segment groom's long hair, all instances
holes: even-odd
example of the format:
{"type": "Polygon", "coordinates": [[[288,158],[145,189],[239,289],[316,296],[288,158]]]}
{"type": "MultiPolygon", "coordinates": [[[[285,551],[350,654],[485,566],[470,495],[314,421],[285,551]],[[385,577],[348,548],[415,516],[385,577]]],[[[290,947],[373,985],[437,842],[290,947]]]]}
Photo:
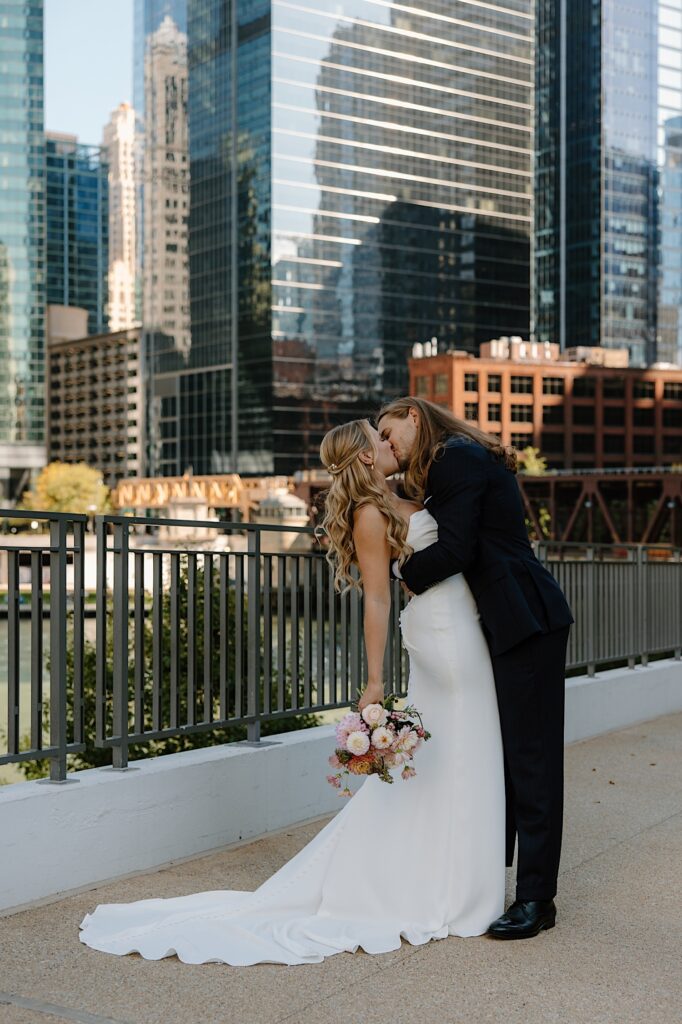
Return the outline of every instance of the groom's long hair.
{"type": "Polygon", "coordinates": [[[453,415],[448,409],[421,398],[405,396],[385,404],[378,413],[377,422],[386,415],[404,420],[408,415],[409,409],[414,408],[419,412],[419,424],[416,443],[405,470],[404,487],[406,495],[419,501],[423,500],[430,466],[444,448],[446,440],[453,435],[466,436],[491,451],[494,456],[504,463],[505,467],[516,474],[517,468],[517,454],[513,448],[503,445],[498,438],[453,415]]]}

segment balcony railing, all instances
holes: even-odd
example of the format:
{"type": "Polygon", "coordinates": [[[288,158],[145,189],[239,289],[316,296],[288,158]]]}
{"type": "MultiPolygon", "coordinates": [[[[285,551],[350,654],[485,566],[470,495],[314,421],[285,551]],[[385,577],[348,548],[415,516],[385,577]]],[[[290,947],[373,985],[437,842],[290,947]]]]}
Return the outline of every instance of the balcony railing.
{"type": "MultiPolygon", "coordinates": [[[[131,745],[246,725],[248,742],[259,743],[262,722],[348,706],[363,684],[362,598],[356,590],[336,594],[331,570],[309,527],[153,519],[154,537],[148,519],[117,516],[96,517],[95,716],[94,736],[84,736],[84,563],[86,516],[0,511],[0,518],[33,519],[48,526],[49,540],[15,538],[0,544],[7,582],[7,743],[0,764],[48,757],[52,782],[66,779],[66,753],[84,751],[86,739],[100,748],[111,748],[114,768],[126,768],[131,745]],[[282,534],[301,540],[307,548],[281,548],[282,534]],[[46,656],[49,670],[49,708],[42,707],[46,656]],[[21,717],[31,719],[26,737],[20,736],[21,717]],[[178,529],[194,535],[191,540],[172,537],[178,529]]],[[[682,656],[682,551],[669,547],[538,544],[538,555],[561,583],[576,617],[569,644],[568,669],[594,674],[599,666],[646,664],[650,656],[682,656]]],[[[406,693],[409,662],[400,642],[398,617],[404,598],[395,582],[384,672],[388,690],[406,693]]]]}

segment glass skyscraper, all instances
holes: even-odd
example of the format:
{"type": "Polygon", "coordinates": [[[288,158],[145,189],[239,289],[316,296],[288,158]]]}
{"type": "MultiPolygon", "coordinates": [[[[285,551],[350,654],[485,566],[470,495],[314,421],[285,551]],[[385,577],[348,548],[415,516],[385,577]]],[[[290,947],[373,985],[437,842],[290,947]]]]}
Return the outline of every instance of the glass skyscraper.
{"type": "Polygon", "coordinates": [[[678,321],[682,294],[682,184],[680,178],[682,95],[682,0],[538,0],[537,15],[536,165],[534,323],[537,341],[558,341],[562,346],[599,345],[628,348],[633,365],[682,360],[682,332],[678,321]]]}
{"type": "Polygon", "coordinates": [[[79,144],[75,136],[59,133],[46,133],[47,294],[47,304],[81,307],[88,310],[88,334],[103,334],[108,328],[108,258],[109,206],[108,166],[101,147],[79,144]]]}
{"type": "Polygon", "coordinates": [[[44,465],[45,309],[45,238],[43,55],[43,2],[0,1],[0,226],[0,498],[12,501],[25,486],[31,473],[44,465]]]}
{"type": "Polygon", "coordinates": [[[160,396],[160,413],[150,448],[161,471],[281,473],[318,464],[322,433],[338,421],[374,412],[381,401],[408,389],[407,359],[414,343],[437,338],[439,347],[476,350],[479,343],[501,334],[527,334],[529,319],[529,246],[531,219],[533,28],[531,0],[487,4],[453,0],[419,0],[406,6],[377,0],[188,0],[189,256],[190,345],[187,351],[168,352],[164,367],[154,366],[154,377],[174,375],[175,392],[160,396]]]}

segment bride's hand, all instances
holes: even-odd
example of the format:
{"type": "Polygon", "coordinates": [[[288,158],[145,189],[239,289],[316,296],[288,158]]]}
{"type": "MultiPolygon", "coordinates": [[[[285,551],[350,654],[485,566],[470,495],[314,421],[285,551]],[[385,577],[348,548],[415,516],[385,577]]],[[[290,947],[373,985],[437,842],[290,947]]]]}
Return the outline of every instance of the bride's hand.
{"type": "Polygon", "coordinates": [[[358,708],[361,712],[368,704],[382,703],[384,698],[384,688],[383,683],[368,683],[358,701],[358,708]]]}

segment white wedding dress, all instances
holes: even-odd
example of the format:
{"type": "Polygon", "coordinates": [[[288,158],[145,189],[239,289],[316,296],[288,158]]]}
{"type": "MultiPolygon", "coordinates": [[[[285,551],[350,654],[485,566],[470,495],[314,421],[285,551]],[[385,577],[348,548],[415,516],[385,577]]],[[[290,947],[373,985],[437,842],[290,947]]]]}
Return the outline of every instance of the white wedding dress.
{"type": "MultiPolygon", "coordinates": [[[[415,777],[402,781],[397,768],[392,786],[371,775],[311,841],[255,891],[222,890],[123,904],[103,904],[81,921],[80,941],[97,950],[120,955],[135,952],[152,961],[175,954],[186,963],[222,962],[239,967],[263,962],[293,965],[319,962],[342,951],[379,954],[400,948],[402,938],[416,945],[447,936],[479,936],[504,909],[505,871],[503,757],[491,663],[473,598],[463,575],[455,575],[412,599],[401,614],[402,636],[411,661],[407,700],[417,706],[432,737],[414,756],[415,777]]],[[[411,516],[408,539],[416,551],[437,540],[437,523],[424,508],[411,516]]]]}

